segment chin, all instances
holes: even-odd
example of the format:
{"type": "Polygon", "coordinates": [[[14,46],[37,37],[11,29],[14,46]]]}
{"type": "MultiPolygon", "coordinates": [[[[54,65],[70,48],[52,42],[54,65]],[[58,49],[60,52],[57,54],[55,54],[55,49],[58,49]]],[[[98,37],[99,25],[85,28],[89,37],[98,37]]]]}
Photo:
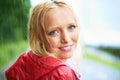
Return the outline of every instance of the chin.
{"type": "Polygon", "coordinates": [[[74,54],[69,54],[67,55],[61,56],[61,60],[66,60],[70,59],[73,55],[74,54]]]}

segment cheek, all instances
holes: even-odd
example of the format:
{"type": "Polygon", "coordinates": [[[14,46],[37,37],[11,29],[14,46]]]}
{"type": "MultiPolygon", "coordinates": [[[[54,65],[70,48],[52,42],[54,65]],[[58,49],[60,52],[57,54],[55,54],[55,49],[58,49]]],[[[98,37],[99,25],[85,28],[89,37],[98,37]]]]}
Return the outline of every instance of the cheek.
{"type": "Polygon", "coordinates": [[[57,41],[59,41],[58,38],[48,38],[49,43],[49,47],[47,44],[47,49],[49,50],[56,47],[59,42],[57,41]]]}
{"type": "Polygon", "coordinates": [[[57,42],[57,39],[49,39],[49,42],[52,47],[55,47],[57,42]]]}
{"type": "Polygon", "coordinates": [[[72,35],[72,39],[75,40],[73,41],[77,43],[79,36],[79,35],[78,31],[75,31],[72,35]]]}

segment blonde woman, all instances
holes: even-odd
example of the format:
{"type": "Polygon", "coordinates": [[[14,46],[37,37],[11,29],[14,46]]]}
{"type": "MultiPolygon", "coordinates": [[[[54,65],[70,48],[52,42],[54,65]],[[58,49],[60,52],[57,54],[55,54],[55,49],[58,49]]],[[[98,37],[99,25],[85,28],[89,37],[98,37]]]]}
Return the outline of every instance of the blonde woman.
{"type": "Polygon", "coordinates": [[[74,70],[66,63],[67,59],[71,58],[74,53],[78,40],[78,27],[76,19],[72,10],[70,6],[66,3],[62,1],[59,1],[55,0],[53,1],[49,1],[41,3],[40,3],[34,7],[31,11],[28,28],[29,34],[29,42],[31,50],[21,55],[18,59],[10,68],[6,70],[6,75],[8,80],[80,80],[80,75],[74,70]]]}

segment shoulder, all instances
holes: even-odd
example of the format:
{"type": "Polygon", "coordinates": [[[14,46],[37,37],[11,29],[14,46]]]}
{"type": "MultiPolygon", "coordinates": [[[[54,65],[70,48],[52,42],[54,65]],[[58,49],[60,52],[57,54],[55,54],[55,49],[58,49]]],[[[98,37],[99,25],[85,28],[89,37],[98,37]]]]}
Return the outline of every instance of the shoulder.
{"type": "Polygon", "coordinates": [[[72,72],[71,68],[69,66],[65,65],[62,65],[58,66],[59,67],[55,70],[58,72],[62,75],[63,74],[67,74],[67,73],[71,74],[72,72]]]}
{"type": "Polygon", "coordinates": [[[59,79],[57,80],[79,80],[76,75],[76,74],[72,68],[70,66],[66,65],[62,65],[58,66],[55,70],[53,70],[52,76],[56,76],[55,77],[59,79]]]}
{"type": "Polygon", "coordinates": [[[16,76],[16,77],[21,75],[22,71],[22,68],[25,66],[26,62],[27,58],[28,60],[28,52],[24,52],[26,53],[21,54],[15,62],[5,71],[6,77],[9,79],[16,76]]]}
{"type": "Polygon", "coordinates": [[[67,78],[70,79],[68,78],[72,79],[74,76],[74,75],[70,67],[68,66],[60,66],[60,67],[56,69],[56,71],[59,75],[61,78],[67,78]]]}

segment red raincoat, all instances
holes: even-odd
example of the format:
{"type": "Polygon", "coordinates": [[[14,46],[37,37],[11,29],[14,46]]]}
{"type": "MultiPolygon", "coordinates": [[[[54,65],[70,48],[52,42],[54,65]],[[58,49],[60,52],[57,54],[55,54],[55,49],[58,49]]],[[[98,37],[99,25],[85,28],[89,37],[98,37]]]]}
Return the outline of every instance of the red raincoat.
{"type": "Polygon", "coordinates": [[[15,63],[7,70],[6,69],[6,74],[7,80],[81,80],[79,79],[80,77],[78,73],[77,73],[62,61],[55,58],[49,56],[45,57],[40,57],[33,54],[31,50],[30,52],[25,53],[21,55],[15,63]]]}

